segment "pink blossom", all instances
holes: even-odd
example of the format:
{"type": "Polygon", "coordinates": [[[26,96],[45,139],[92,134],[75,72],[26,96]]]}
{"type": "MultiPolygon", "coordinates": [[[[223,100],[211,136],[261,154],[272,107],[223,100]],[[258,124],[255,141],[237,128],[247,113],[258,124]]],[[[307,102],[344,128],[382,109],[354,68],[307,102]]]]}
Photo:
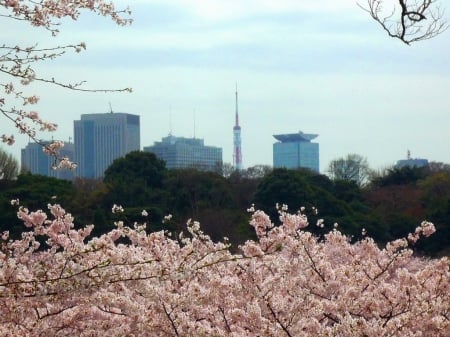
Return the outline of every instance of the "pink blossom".
{"type": "MultiPolygon", "coordinates": [[[[144,226],[138,223],[131,227],[119,220],[113,230],[99,237],[89,237],[93,226],[75,230],[72,216],[59,205],[49,205],[51,215],[47,216],[41,211],[31,212],[20,206],[18,215],[30,229],[18,240],[9,240],[5,233],[0,242],[0,336],[96,336],[101,337],[144,336],[261,336],[402,336],[447,337],[450,330],[448,311],[450,304],[450,258],[424,259],[413,256],[404,237],[380,247],[369,236],[355,243],[335,228],[321,239],[297,227],[308,223],[305,217],[281,212],[281,226],[274,226],[267,215],[256,209],[251,221],[259,236],[259,240],[246,242],[233,253],[227,244],[213,241],[202,233],[198,222],[190,221],[187,226],[190,234],[172,239],[166,231],[147,233],[144,226]]],[[[423,222],[416,235],[432,232],[432,224],[423,222]]]]}

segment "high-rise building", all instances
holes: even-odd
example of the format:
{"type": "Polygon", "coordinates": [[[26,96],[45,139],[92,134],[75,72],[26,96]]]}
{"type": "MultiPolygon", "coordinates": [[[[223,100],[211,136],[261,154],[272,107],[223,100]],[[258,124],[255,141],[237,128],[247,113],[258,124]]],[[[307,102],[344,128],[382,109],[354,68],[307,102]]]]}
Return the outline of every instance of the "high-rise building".
{"type": "Polygon", "coordinates": [[[211,146],[206,146],[203,139],[193,138],[176,137],[172,135],[165,137],[160,141],[151,146],[144,147],[144,151],[152,152],[160,159],[165,160],[167,169],[184,168],[194,168],[207,171],[216,171],[221,169],[222,165],[222,148],[211,146]]]}
{"type": "Polygon", "coordinates": [[[87,178],[99,178],[103,177],[105,171],[112,163],[116,159],[124,156],[128,153],[135,150],[140,150],[140,116],[126,113],[112,113],[88,114],[82,114],[80,120],[74,121],[75,159],[78,166],[75,170],[76,176],[87,178]]]}
{"type": "Polygon", "coordinates": [[[282,167],[290,169],[307,168],[319,173],[319,144],[310,142],[319,135],[315,134],[307,134],[300,131],[299,133],[274,135],[274,138],[279,141],[273,144],[273,164],[274,168],[278,168],[282,167]]]}
{"type": "Polygon", "coordinates": [[[238,105],[238,95],[237,88],[236,86],[235,99],[235,124],[233,128],[233,165],[235,169],[240,170],[243,168],[242,163],[241,140],[241,128],[239,124],[238,105]]]}
{"type": "MultiPolygon", "coordinates": [[[[24,172],[29,172],[33,174],[38,174],[50,177],[54,177],[59,179],[72,180],[74,176],[74,171],[67,169],[54,169],[55,163],[55,158],[46,154],[43,149],[43,147],[53,142],[51,141],[46,141],[42,140],[38,143],[32,142],[28,143],[26,147],[21,150],[21,170],[24,172]]],[[[74,144],[69,142],[65,142],[63,147],[59,151],[59,157],[66,157],[73,161],[75,153],[74,144]]]]}

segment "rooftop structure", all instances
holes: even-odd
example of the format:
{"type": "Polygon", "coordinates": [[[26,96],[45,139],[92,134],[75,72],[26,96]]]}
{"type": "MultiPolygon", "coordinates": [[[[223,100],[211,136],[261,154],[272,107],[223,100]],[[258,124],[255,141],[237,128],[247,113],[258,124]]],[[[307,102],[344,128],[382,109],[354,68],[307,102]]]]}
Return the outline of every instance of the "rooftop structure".
{"type": "Polygon", "coordinates": [[[318,136],[317,134],[307,134],[300,131],[298,133],[286,134],[280,134],[272,136],[279,141],[273,144],[273,167],[278,168],[282,167],[290,169],[307,168],[319,173],[319,144],[310,142],[318,136]]]}
{"type": "Polygon", "coordinates": [[[398,160],[395,166],[396,168],[411,167],[424,167],[428,166],[428,161],[427,159],[419,158],[412,158],[411,155],[410,151],[408,149],[407,154],[407,159],[398,160]]]}
{"type": "Polygon", "coordinates": [[[285,134],[273,135],[273,137],[279,141],[284,143],[289,142],[309,142],[319,136],[317,135],[319,134],[306,134],[300,131],[297,133],[289,134],[285,134]]]}

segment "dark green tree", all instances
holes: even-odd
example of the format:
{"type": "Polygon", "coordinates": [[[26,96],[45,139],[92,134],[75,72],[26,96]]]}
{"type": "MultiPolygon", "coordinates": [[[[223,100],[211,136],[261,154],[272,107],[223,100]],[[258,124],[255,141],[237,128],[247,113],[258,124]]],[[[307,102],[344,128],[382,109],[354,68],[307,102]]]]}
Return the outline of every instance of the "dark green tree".
{"type": "Polygon", "coordinates": [[[420,189],[422,198],[421,201],[424,207],[426,219],[434,223],[437,231],[436,234],[427,239],[419,242],[419,246],[428,253],[439,255],[450,254],[450,171],[443,170],[433,174],[418,182],[418,188],[420,189]]]}
{"type": "Polygon", "coordinates": [[[164,161],[157,158],[155,154],[148,152],[134,151],[129,153],[124,157],[115,160],[105,172],[103,181],[108,186],[109,190],[107,198],[107,202],[112,205],[113,203],[120,204],[125,207],[146,206],[159,203],[163,186],[165,176],[167,172],[164,161]]]}
{"type": "Polygon", "coordinates": [[[276,168],[262,180],[257,189],[255,196],[255,200],[256,208],[261,209],[272,214],[276,214],[275,205],[278,204],[284,204],[288,205],[290,209],[294,210],[306,206],[313,206],[313,191],[310,186],[299,171],[284,169],[286,168],[276,168]]]}
{"type": "Polygon", "coordinates": [[[327,233],[334,224],[338,223],[341,231],[352,236],[356,239],[360,238],[362,229],[370,230],[371,236],[380,241],[385,241],[387,237],[386,226],[379,222],[379,218],[372,214],[361,192],[361,188],[354,182],[341,180],[333,182],[326,176],[307,170],[297,170],[275,169],[272,173],[266,176],[258,186],[255,196],[256,208],[261,209],[270,214],[273,220],[277,218],[276,203],[287,204],[291,212],[305,206],[303,213],[307,215],[310,223],[309,230],[317,234],[327,233]],[[318,219],[324,219],[325,229],[318,228],[314,225],[318,219]]]}
{"type": "Polygon", "coordinates": [[[373,178],[371,182],[372,185],[380,187],[392,185],[397,185],[414,184],[419,180],[425,178],[429,170],[425,167],[414,167],[406,166],[401,168],[395,168],[387,169],[383,175],[373,178]]]}
{"type": "Polygon", "coordinates": [[[244,209],[238,206],[234,185],[230,182],[230,178],[225,178],[221,175],[213,172],[208,172],[191,169],[179,169],[168,171],[165,187],[166,202],[167,212],[174,215],[174,219],[179,225],[179,229],[184,228],[186,221],[189,219],[200,221],[203,230],[215,240],[222,240],[224,236],[228,237],[232,243],[236,244],[241,243],[250,237],[252,232],[248,223],[249,217],[246,211],[248,204],[244,209]]]}
{"type": "Polygon", "coordinates": [[[165,184],[167,206],[191,217],[195,219],[202,210],[207,209],[234,208],[236,205],[230,183],[223,177],[219,174],[213,172],[201,171],[194,169],[177,169],[168,171],[167,177],[165,184]]]}
{"type": "Polygon", "coordinates": [[[11,205],[11,199],[20,199],[20,204],[32,211],[39,209],[46,210],[48,203],[58,203],[64,205],[70,212],[70,201],[74,198],[75,192],[71,182],[69,181],[38,175],[27,174],[19,174],[16,181],[0,181],[0,232],[4,230],[9,230],[12,236],[16,238],[19,237],[21,232],[25,229],[22,222],[16,217],[17,209],[11,205]]]}

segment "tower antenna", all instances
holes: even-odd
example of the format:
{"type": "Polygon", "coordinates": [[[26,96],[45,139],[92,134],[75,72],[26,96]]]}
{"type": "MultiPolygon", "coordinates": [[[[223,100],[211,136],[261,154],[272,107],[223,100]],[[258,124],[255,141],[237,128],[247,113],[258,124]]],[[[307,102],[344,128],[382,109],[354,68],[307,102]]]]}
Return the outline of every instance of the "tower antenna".
{"type": "Polygon", "coordinates": [[[239,126],[239,122],[238,107],[238,96],[237,83],[236,83],[235,100],[235,125],[238,126],[239,126]]]}
{"type": "Polygon", "coordinates": [[[237,84],[236,82],[235,101],[235,124],[233,128],[233,165],[237,171],[242,169],[242,163],[241,140],[241,128],[239,124],[238,103],[238,95],[237,84]]]}
{"type": "Polygon", "coordinates": [[[109,102],[110,112],[111,113],[113,113],[113,111],[112,107],[111,102],[109,102]]]}

